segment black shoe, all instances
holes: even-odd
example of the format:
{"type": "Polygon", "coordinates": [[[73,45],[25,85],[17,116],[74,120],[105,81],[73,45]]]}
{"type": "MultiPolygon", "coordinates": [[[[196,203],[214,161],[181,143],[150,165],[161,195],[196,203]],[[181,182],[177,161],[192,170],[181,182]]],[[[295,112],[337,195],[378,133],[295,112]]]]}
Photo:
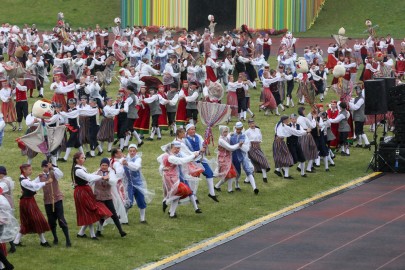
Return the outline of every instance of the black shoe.
{"type": "Polygon", "coordinates": [[[141,147],[144,143],[142,140],[139,144],[138,142],[138,147],[141,147]]]}
{"type": "Polygon", "coordinates": [[[227,192],[230,194],[233,194],[235,192],[232,190],[227,192]]]}
{"type": "Polygon", "coordinates": [[[362,148],[363,146],[359,144],[357,144],[356,143],[355,148],[362,148]]]}
{"type": "Polygon", "coordinates": [[[69,241],[67,242],[66,243],[66,247],[69,248],[72,246],[71,242],[69,241]]]}
{"type": "Polygon", "coordinates": [[[103,237],[102,233],[100,232],[102,231],[97,231],[96,233],[96,237],[103,237]]]}
{"type": "Polygon", "coordinates": [[[116,145],[119,141],[120,140],[115,140],[113,143],[113,145],[116,145]]]}
{"type": "Polygon", "coordinates": [[[43,243],[40,243],[41,246],[44,247],[50,248],[51,247],[49,243],[47,242],[43,243]]]}
{"type": "Polygon", "coordinates": [[[219,191],[217,192],[221,192],[221,188],[218,188],[214,186],[214,190],[219,191]]]}
{"type": "Polygon", "coordinates": [[[98,241],[99,239],[96,237],[91,237],[91,241],[92,240],[98,241]]]}
{"type": "Polygon", "coordinates": [[[174,134],[173,130],[170,130],[170,136],[174,136],[174,134]]]}
{"type": "Polygon", "coordinates": [[[54,239],[53,242],[54,245],[58,245],[59,241],[58,243],[58,239],[54,239]]]}
{"type": "Polygon", "coordinates": [[[368,144],[363,147],[366,149],[367,149],[371,150],[371,146],[372,145],[368,144]]]}
{"type": "Polygon", "coordinates": [[[15,244],[11,244],[10,248],[8,252],[11,253],[15,253],[16,251],[16,249],[15,244]]]}
{"type": "Polygon", "coordinates": [[[144,221],[140,221],[141,224],[148,224],[146,220],[142,220],[144,221]]]}
{"type": "Polygon", "coordinates": [[[250,181],[243,181],[244,184],[250,184],[250,181]]]}
{"type": "Polygon", "coordinates": [[[235,188],[235,190],[240,192],[241,191],[240,187],[236,187],[238,188],[235,188]]]}
{"type": "Polygon", "coordinates": [[[301,172],[301,169],[297,167],[297,171],[301,172]]]}
{"type": "Polygon", "coordinates": [[[99,151],[97,155],[100,156],[103,154],[103,151],[100,152],[99,151]]]}
{"type": "Polygon", "coordinates": [[[200,204],[199,200],[197,198],[196,200],[196,204],[200,204]]]}
{"type": "Polygon", "coordinates": [[[168,206],[167,205],[165,201],[162,203],[162,209],[165,214],[165,212],[168,206]]]}
{"type": "Polygon", "coordinates": [[[329,169],[325,169],[326,172],[329,172],[329,169]]]}
{"type": "Polygon", "coordinates": [[[316,172],[312,171],[306,170],[307,173],[314,173],[316,172]]]}
{"type": "Polygon", "coordinates": [[[315,165],[317,164],[313,165],[316,167],[320,167],[320,165],[315,165]]]}
{"type": "Polygon", "coordinates": [[[329,164],[329,166],[333,167],[337,166],[334,164],[329,164]]]}
{"type": "Polygon", "coordinates": [[[282,175],[280,171],[274,171],[274,172],[277,176],[282,177],[282,175]]]}
{"type": "Polygon", "coordinates": [[[306,178],[307,176],[308,175],[304,174],[300,176],[306,178]]]}
{"type": "Polygon", "coordinates": [[[284,177],[284,179],[290,179],[288,180],[295,179],[291,176],[286,176],[288,177],[284,177]]]}
{"type": "Polygon", "coordinates": [[[154,139],[149,137],[145,139],[148,141],[153,141],[154,139]]]}
{"type": "Polygon", "coordinates": [[[162,138],[161,137],[157,137],[157,140],[161,140],[162,138]]]}
{"type": "Polygon", "coordinates": [[[121,237],[125,237],[127,234],[127,233],[123,231],[121,232],[120,233],[121,237]]]}
{"type": "Polygon", "coordinates": [[[91,152],[87,152],[86,151],[85,156],[88,158],[92,157],[90,153],[91,152]]]}
{"type": "Polygon", "coordinates": [[[77,237],[80,238],[87,238],[87,235],[85,234],[82,235],[78,234],[77,233],[77,237]]]}
{"type": "Polygon", "coordinates": [[[259,192],[259,191],[256,187],[256,189],[254,189],[254,193],[256,196],[259,192]]]}
{"type": "Polygon", "coordinates": [[[43,98],[43,95],[40,94],[40,96],[39,94],[37,98],[43,98]]]}
{"type": "Polygon", "coordinates": [[[68,161],[63,158],[59,158],[58,161],[62,162],[66,162],[68,161]]]}
{"type": "Polygon", "coordinates": [[[216,202],[219,202],[216,195],[214,195],[208,194],[208,198],[209,197],[216,202]]]}
{"type": "Polygon", "coordinates": [[[172,215],[174,216],[170,216],[168,217],[172,219],[177,218],[177,214],[172,215]]]}
{"type": "Polygon", "coordinates": [[[263,182],[265,183],[269,183],[268,182],[267,178],[263,178],[263,182]]]}
{"type": "Polygon", "coordinates": [[[195,210],[195,213],[199,214],[202,213],[201,208],[200,210],[199,208],[195,210]]]}
{"type": "Polygon", "coordinates": [[[25,247],[25,244],[24,246],[21,242],[17,244],[13,244],[16,246],[21,247],[25,247]]]}

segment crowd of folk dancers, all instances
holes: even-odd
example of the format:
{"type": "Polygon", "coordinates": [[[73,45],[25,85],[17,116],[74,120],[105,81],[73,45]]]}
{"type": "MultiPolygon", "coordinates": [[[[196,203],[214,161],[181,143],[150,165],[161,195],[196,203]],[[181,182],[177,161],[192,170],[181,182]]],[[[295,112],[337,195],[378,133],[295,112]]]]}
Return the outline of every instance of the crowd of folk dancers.
{"type": "MultiPolygon", "coordinates": [[[[22,193],[17,206],[13,197],[14,181],[7,175],[7,168],[0,166],[0,211],[5,218],[0,218],[2,250],[0,257],[4,269],[13,269],[5,256],[7,252],[6,243],[10,245],[9,252],[15,252],[25,234],[35,233],[39,235],[41,247],[51,247],[45,237],[45,232],[52,231],[53,245],[58,245],[57,223],[62,230],[67,248],[72,246],[63,209],[63,194],[59,186],[60,181],[70,179],[73,185],[79,238],[99,239],[106,224],[114,223],[121,237],[127,236],[122,224],[128,223],[128,210],[137,205],[140,223],[146,223],[146,209],[154,195],[142,173],[142,156],[138,154],[139,147],[148,148],[147,141],[160,140],[165,129],[174,141],[162,146],[162,153],[157,159],[163,185],[162,209],[172,218],[177,218],[177,208],[181,200],[189,200],[196,214],[200,214],[197,190],[201,177],[206,179],[209,199],[219,203],[217,194],[224,189],[230,194],[240,191],[242,182],[250,184],[253,194],[260,194],[256,181],[261,177],[264,184],[268,182],[270,163],[260,147],[262,142],[273,143],[274,174],[286,180],[294,179],[289,169],[297,169],[300,177],[307,177],[323,166],[327,173],[334,164],[335,155],[350,156],[350,139],[356,139],[355,147],[370,148],[370,143],[363,129],[366,123],[375,128],[376,123],[365,115],[363,81],[379,77],[396,77],[398,85],[403,80],[405,41],[397,51],[392,37],[377,38],[373,31],[367,39],[355,41],[352,47],[331,43],[325,53],[316,43],[306,47],[300,59],[295,47],[297,40],[288,32],[276,47],[268,34],[257,34],[254,39],[247,31],[229,32],[218,35],[212,25],[202,33],[185,31],[176,35],[162,28],[160,34],[149,35],[145,27],[122,28],[113,26],[113,39],[106,28],[71,30],[61,19],[51,34],[38,32],[35,25],[20,27],[3,24],[0,30],[0,80],[1,86],[0,147],[4,136],[13,136],[13,132],[33,132],[41,122],[28,110],[36,88],[39,99],[51,92],[55,114],[45,122],[49,126],[66,125],[67,135],[61,146],[52,152],[48,160],[39,161],[35,158],[38,154],[27,147],[22,147],[23,154],[27,156],[27,162],[20,166],[19,182],[22,193]],[[197,122],[200,127],[198,101],[226,103],[233,110],[227,124],[236,119],[234,126],[219,125],[218,152],[215,165],[206,158],[207,147],[204,137],[196,133],[197,122]],[[263,137],[253,111],[276,116],[278,120],[271,138],[263,137]],[[344,67],[344,74],[328,85],[327,80],[337,64],[344,67]],[[262,86],[259,108],[251,108],[250,94],[262,86]],[[34,196],[42,188],[47,220],[38,207],[34,196]],[[100,166],[89,171],[84,166],[87,158],[100,158],[100,166]],[[318,101],[306,108],[308,87],[315,91],[318,101]],[[340,100],[331,100],[323,104],[327,90],[340,93],[340,100]],[[72,163],[71,172],[62,172],[58,167],[59,161],[72,163]],[[268,62],[272,46],[278,63],[272,68],[268,62]],[[119,91],[106,90],[113,80],[119,80],[119,91]],[[296,113],[281,116],[286,107],[296,107],[296,113]],[[309,69],[303,73],[299,62],[304,60],[309,69]],[[41,166],[41,172],[34,174],[31,164],[41,166]],[[14,211],[18,206],[20,221],[15,220],[14,211]],[[297,96],[293,95],[298,86],[297,96]],[[242,179],[242,169],[246,178],[242,179]]],[[[394,129],[392,115],[387,113],[388,127],[394,129]]]]}

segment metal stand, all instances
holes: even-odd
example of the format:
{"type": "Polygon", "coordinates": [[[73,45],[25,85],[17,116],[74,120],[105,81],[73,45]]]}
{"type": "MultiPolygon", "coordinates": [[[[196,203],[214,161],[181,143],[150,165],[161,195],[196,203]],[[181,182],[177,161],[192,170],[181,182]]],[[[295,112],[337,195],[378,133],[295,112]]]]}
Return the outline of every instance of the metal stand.
{"type": "MultiPolygon", "coordinates": [[[[375,125],[373,138],[374,140],[374,151],[373,156],[366,170],[366,172],[371,168],[374,170],[372,171],[377,171],[380,169],[379,164],[379,160],[383,162],[384,164],[390,168],[392,172],[396,173],[396,170],[379,154],[377,148],[378,150],[377,131],[377,116],[375,113],[375,125]]],[[[399,157],[399,153],[398,151],[398,155],[399,157]]]]}

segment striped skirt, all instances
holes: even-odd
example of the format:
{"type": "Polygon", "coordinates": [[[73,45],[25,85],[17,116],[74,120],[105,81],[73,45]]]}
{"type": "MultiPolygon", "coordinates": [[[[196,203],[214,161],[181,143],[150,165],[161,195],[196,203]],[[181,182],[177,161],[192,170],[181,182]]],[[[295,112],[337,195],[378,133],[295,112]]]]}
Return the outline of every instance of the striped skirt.
{"type": "Polygon", "coordinates": [[[80,138],[81,144],[86,144],[90,143],[89,136],[89,117],[85,116],[79,116],[80,134],[80,138]]]}
{"type": "Polygon", "coordinates": [[[265,169],[267,171],[271,170],[270,169],[270,165],[267,159],[262,151],[260,147],[260,142],[251,142],[251,147],[248,153],[248,156],[254,166],[256,172],[262,172],[262,169],[265,169]]]}
{"type": "Polygon", "coordinates": [[[38,206],[34,197],[27,198],[21,198],[19,207],[20,213],[20,222],[21,224],[20,229],[20,233],[24,235],[32,233],[36,233],[40,234],[50,230],[48,223],[44,216],[38,207],[38,206]]]}
{"type": "Polygon", "coordinates": [[[111,211],[101,202],[97,202],[95,197],[90,186],[86,185],[87,186],[76,186],[74,190],[74,198],[77,217],[77,225],[81,226],[93,224],[101,219],[106,219],[112,216],[111,211]]]}
{"type": "Polygon", "coordinates": [[[97,140],[102,142],[106,141],[109,142],[113,142],[114,140],[114,119],[112,118],[104,118],[101,122],[99,130],[97,136],[97,140]]]}
{"type": "Polygon", "coordinates": [[[299,137],[299,142],[301,146],[301,148],[304,154],[306,160],[313,160],[317,158],[318,156],[318,150],[315,142],[311,134],[309,134],[299,137]]]}
{"type": "Polygon", "coordinates": [[[1,111],[3,115],[3,120],[4,118],[5,123],[9,123],[16,122],[16,111],[15,106],[13,101],[8,101],[10,102],[3,102],[2,104],[1,111]]]}
{"type": "Polygon", "coordinates": [[[290,153],[286,144],[283,139],[276,137],[273,143],[273,158],[275,163],[275,167],[278,168],[285,167],[289,167],[293,165],[294,164],[293,159],[290,153]]]}

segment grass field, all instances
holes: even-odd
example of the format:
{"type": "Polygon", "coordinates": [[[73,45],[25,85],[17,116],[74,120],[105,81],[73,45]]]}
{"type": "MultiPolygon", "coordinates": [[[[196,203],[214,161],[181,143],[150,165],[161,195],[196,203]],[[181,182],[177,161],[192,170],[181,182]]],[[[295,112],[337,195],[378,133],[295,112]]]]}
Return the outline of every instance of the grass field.
{"type": "MultiPolygon", "coordinates": [[[[218,193],[220,203],[214,203],[208,196],[205,180],[202,181],[198,192],[200,204],[203,214],[196,215],[189,204],[178,207],[178,219],[173,220],[161,211],[162,187],[156,157],[161,154],[160,146],[171,141],[173,138],[164,133],[162,141],[146,142],[140,150],[143,154],[143,171],[149,187],[153,188],[156,194],[146,213],[148,225],[140,224],[138,211],[135,207],[129,211],[129,225],[123,228],[129,235],[122,240],[114,226],[108,225],[105,229],[103,238],[97,242],[86,239],[77,239],[75,236],[77,232],[73,192],[70,180],[71,161],[59,164],[65,175],[61,184],[65,197],[64,203],[66,215],[74,247],[68,249],[64,248],[62,232],[58,230],[61,246],[45,249],[40,247],[38,237],[34,235],[23,236],[22,241],[26,247],[18,248],[17,252],[9,257],[18,269],[131,269],[159,259],[183,249],[202,240],[209,238],[254,219],[270,213],[297,202],[366,174],[365,170],[372,154],[369,150],[352,148],[351,157],[336,156],[336,167],[331,167],[330,173],[326,173],[322,167],[305,179],[300,177],[298,172],[293,168],[290,173],[297,179],[293,181],[282,180],[270,171],[268,184],[264,184],[261,179],[261,175],[257,175],[256,179],[260,193],[256,197],[248,184],[242,186],[242,192],[231,195],[224,191],[218,193]]],[[[256,90],[251,90],[251,107],[256,116],[255,118],[264,136],[262,147],[274,170],[272,155],[272,143],[274,135],[274,127],[279,118],[273,115],[265,116],[258,109],[260,87],[256,90]]],[[[3,147],[0,149],[1,163],[5,165],[13,179],[17,180],[19,175],[18,166],[27,161],[21,154],[14,141],[17,136],[22,136],[23,132],[12,132],[8,125],[3,147]]],[[[100,163],[101,156],[87,160],[85,165],[89,171],[95,171],[100,163]]],[[[43,157],[38,156],[33,161],[34,175],[40,172],[40,163],[43,157]]],[[[108,89],[110,96],[114,96],[117,90],[116,81],[108,89]]],[[[17,182],[15,193],[15,201],[17,206],[20,189],[17,182]]],[[[41,191],[38,193],[37,201],[43,211],[41,191]]],[[[285,114],[296,113],[297,107],[285,110],[285,114]]],[[[326,101],[336,98],[330,91],[326,97],[326,101]]],[[[203,134],[204,128],[200,123],[197,128],[198,133],[203,134]]],[[[45,93],[47,97],[51,96],[47,84],[45,93]]],[[[47,240],[52,242],[51,233],[46,233],[47,240]]],[[[218,140],[218,132],[216,127],[214,138],[218,140]]],[[[216,147],[210,146],[211,154],[216,147]]],[[[272,67],[275,62],[272,58],[272,67]]],[[[228,125],[233,126],[235,121],[228,125]]]]}
{"type": "Polygon", "coordinates": [[[367,38],[367,34],[362,32],[366,29],[365,20],[370,19],[374,25],[380,25],[376,30],[377,36],[385,37],[389,32],[393,38],[402,40],[405,36],[404,29],[400,26],[403,21],[403,12],[405,9],[405,1],[399,0],[382,1],[374,0],[346,0],[340,1],[326,0],[325,4],[317,19],[315,24],[306,33],[296,33],[297,36],[304,37],[330,37],[331,34],[337,34],[339,28],[343,26],[346,30],[346,36],[354,38],[367,38]]]}
{"type": "Polygon", "coordinates": [[[58,12],[63,12],[65,17],[65,22],[70,24],[71,28],[75,30],[80,27],[91,27],[94,29],[97,23],[103,28],[112,26],[114,18],[120,16],[120,0],[89,0],[85,1],[73,0],[36,0],[32,1],[28,0],[2,0],[1,3],[0,13],[1,23],[7,22],[11,24],[16,24],[21,27],[25,24],[31,25],[35,23],[38,29],[44,31],[50,31],[56,25],[58,12]]]}

